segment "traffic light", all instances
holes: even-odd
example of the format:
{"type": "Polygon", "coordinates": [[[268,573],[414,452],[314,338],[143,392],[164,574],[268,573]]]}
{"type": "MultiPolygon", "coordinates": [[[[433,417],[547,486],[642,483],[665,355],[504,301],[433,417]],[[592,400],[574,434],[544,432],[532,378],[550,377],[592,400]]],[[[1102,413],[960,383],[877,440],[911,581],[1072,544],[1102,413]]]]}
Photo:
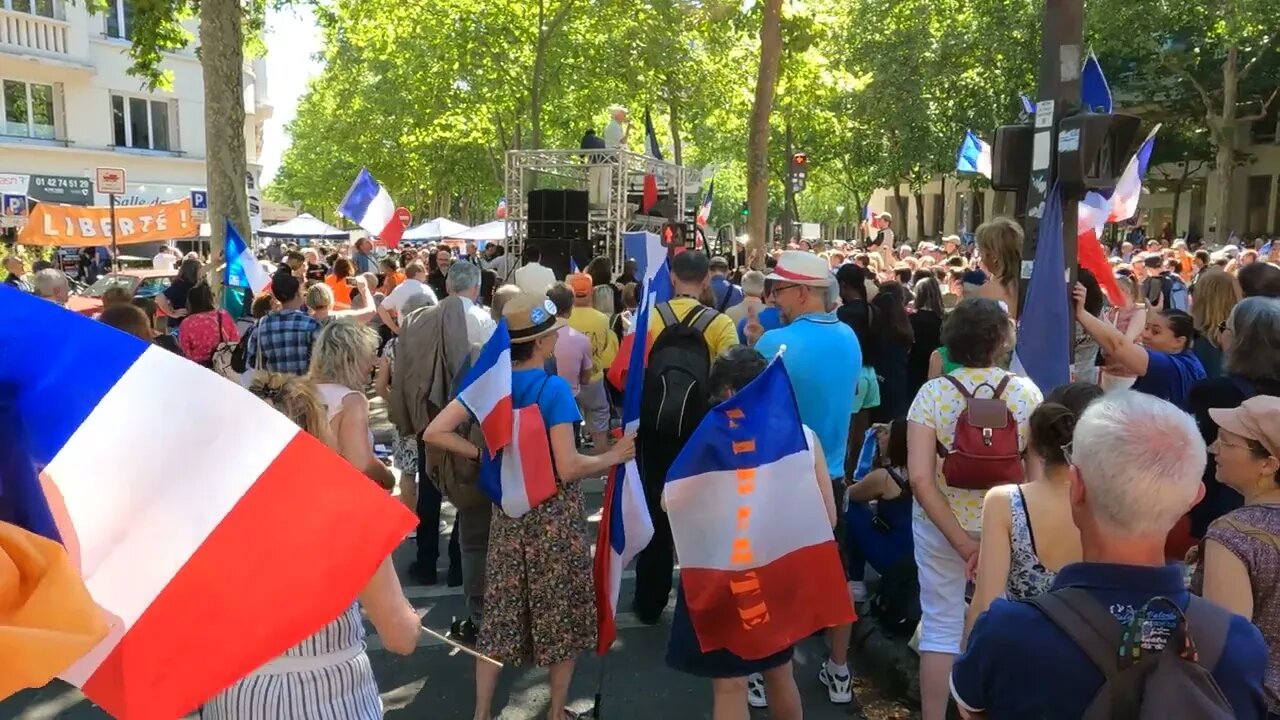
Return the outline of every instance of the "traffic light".
{"type": "Polygon", "coordinates": [[[749,217],[749,208],[748,203],[745,201],[741,203],[740,215],[744,218],[749,217]]]}
{"type": "Polygon", "coordinates": [[[806,188],[807,170],[807,153],[801,152],[796,152],[791,156],[790,165],[790,173],[793,191],[798,192],[802,191],[806,188]]]}
{"type": "Polygon", "coordinates": [[[665,223],[661,230],[660,237],[663,247],[670,248],[682,247],[686,246],[686,233],[687,225],[684,223],[665,223]]]}

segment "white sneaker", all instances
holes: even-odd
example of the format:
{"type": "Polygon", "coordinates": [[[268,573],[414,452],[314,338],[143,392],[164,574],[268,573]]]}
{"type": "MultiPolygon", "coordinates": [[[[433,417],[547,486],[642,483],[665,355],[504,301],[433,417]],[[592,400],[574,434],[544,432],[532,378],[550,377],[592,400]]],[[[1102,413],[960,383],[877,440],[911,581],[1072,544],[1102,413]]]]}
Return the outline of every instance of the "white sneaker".
{"type": "Polygon", "coordinates": [[[830,702],[834,704],[848,704],[852,702],[851,674],[837,675],[828,672],[828,667],[825,662],[819,672],[819,681],[827,688],[830,702]]]}
{"type": "Polygon", "coordinates": [[[868,590],[864,581],[851,581],[848,583],[850,595],[854,603],[860,603],[865,601],[868,596],[868,590]]]}
{"type": "Polygon", "coordinates": [[[766,691],[762,674],[758,673],[753,673],[748,675],[747,701],[750,707],[755,708],[767,708],[768,706],[766,691]]]}

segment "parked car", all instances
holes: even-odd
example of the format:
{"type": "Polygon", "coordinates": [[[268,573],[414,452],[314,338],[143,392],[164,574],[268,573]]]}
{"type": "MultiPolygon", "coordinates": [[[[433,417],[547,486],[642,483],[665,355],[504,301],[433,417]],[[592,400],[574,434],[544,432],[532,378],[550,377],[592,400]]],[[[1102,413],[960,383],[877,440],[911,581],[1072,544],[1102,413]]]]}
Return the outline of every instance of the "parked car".
{"type": "Polygon", "coordinates": [[[123,287],[134,297],[151,298],[167,289],[177,274],[177,270],[131,269],[125,269],[118,272],[106,273],[81,293],[71,296],[68,302],[67,308],[84,315],[93,316],[102,311],[102,295],[111,287],[123,287]]]}

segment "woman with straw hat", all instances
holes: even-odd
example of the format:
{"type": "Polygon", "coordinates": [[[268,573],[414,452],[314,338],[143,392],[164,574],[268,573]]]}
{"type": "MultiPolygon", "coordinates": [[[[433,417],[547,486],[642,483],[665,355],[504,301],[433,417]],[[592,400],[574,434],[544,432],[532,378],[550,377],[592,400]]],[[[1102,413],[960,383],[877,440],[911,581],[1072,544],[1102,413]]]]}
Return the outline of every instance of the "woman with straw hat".
{"type": "MultiPolygon", "coordinates": [[[[572,429],[581,419],[568,382],[543,368],[553,353],[559,328],[565,324],[545,296],[523,293],[508,300],[502,311],[510,339],[512,409],[521,415],[522,428],[530,411],[540,415],[548,446],[543,448],[520,447],[523,460],[539,455],[550,458],[557,492],[519,517],[493,512],[486,572],[485,614],[479,635],[479,652],[504,663],[550,667],[549,720],[562,720],[576,655],[595,646],[595,613],[591,575],[591,557],[579,479],[598,477],[613,466],[634,458],[634,440],[628,435],[600,456],[578,454],[572,429]]],[[[454,431],[469,417],[467,408],[456,398],[425,428],[424,442],[474,462],[482,458],[483,450],[454,431]]],[[[488,720],[500,668],[486,661],[477,660],[475,720],[488,720]]]]}

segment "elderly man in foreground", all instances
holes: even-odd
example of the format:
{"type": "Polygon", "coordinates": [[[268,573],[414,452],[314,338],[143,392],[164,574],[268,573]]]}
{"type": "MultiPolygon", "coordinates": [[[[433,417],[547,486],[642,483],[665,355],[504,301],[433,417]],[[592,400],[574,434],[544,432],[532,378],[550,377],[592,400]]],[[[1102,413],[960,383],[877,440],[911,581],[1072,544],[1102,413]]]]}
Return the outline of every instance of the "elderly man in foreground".
{"type": "Polygon", "coordinates": [[[1070,464],[1069,493],[1073,521],[1080,532],[1083,562],[1065,566],[1058,574],[1050,592],[1026,602],[995,601],[977,621],[964,654],[955,662],[951,679],[953,696],[965,718],[1020,718],[1145,717],[1178,703],[1181,710],[1166,717],[1231,717],[1245,719],[1267,717],[1262,687],[1268,652],[1260,632],[1248,620],[1189,594],[1180,565],[1165,565],[1164,544],[1171,527],[1204,495],[1201,477],[1207,450],[1192,418],[1164,400],[1131,391],[1119,391],[1094,402],[1081,416],[1065,453],[1070,464]],[[1132,667],[1160,661],[1164,669],[1130,684],[1122,682],[1132,667]],[[1194,646],[1165,645],[1186,632],[1194,646]],[[1172,667],[1168,683],[1150,682],[1172,667]],[[1094,715],[1102,707],[1112,714],[1094,715]]]}

